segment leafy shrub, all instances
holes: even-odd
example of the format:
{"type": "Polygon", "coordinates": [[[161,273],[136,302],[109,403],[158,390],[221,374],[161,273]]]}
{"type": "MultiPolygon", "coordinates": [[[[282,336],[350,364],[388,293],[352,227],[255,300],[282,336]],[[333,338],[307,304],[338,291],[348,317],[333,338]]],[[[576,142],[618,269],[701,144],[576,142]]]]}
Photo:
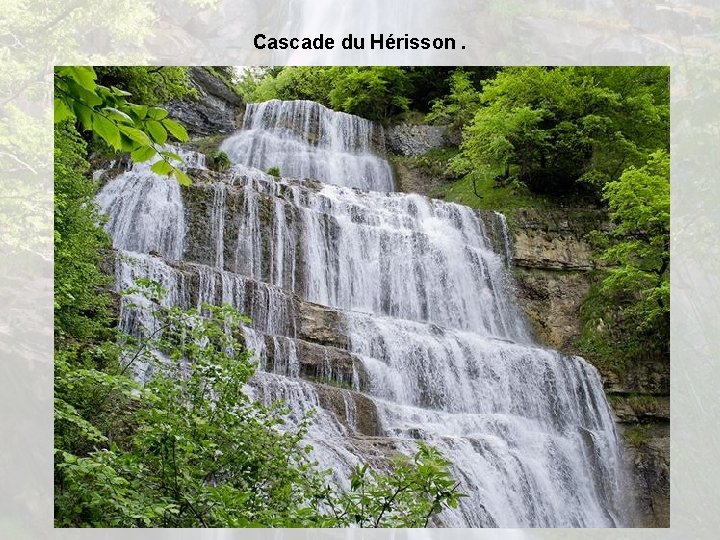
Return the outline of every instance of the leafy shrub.
{"type": "Polygon", "coordinates": [[[229,157],[224,151],[216,150],[210,154],[211,168],[217,171],[224,171],[230,168],[232,162],[229,157]]]}
{"type": "Polygon", "coordinates": [[[275,166],[272,167],[271,167],[267,170],[267,174],[268,174],[275,177],[280,177],[281,175],[279,167],[275,166]]]}

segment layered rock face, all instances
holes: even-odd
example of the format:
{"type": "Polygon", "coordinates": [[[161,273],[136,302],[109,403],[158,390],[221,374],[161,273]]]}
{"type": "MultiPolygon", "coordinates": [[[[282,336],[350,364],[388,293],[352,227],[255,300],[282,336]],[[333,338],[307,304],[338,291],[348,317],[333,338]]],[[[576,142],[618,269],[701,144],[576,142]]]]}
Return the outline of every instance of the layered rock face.
{"type": "Polygon", "coordinates": [[[191,135],[208,135],[222,133],[231,133],[241,126],[245,106],[241,99],[220,79],[214,76],[203,67],[190,67],[189,72],[190,85],[196,90],[197,96],[174,102],[167,105],[167,109],[171,115],[182,123],[191,135]]]}
{"type": "MultiPolygon", "coordinates": [[[[379,129],[359,119],[339,117],[315,104],[271,102],[263,107],[248,108],[244,130],[226,141],[227,151],[238,163],[224,175],[204,170],[200,158],[189,171],[194,185],[180,190],[173,180],[156,178],[145,166],[137,166],[107,182],[97,200],[110,216],[108,227],[119,255],[116,271],[118,289],[129,285],[140,276],[156,280],[167,290],[166,305],[231,304],[252,318],[243,332],[261,367],[251,386],[259,399],[287,401],[292,421],[311,409],[318,410],[307,437],[322,468],[333,469],[337,483],[346,482],[351,467],[363,461],[381,465],[392,453],[412,454],[419,439],[436,446],[451,462],[465,497],[458,510],[442,512],[437,526],[619,526],[627,523],[623,463],[615,427],[598,372],[579,357],[565,356],[535,344],[516,305],[508,275],[509,250],[507,227],[501,214],[481,215],[467,208],[414,195],[387,193],[386,162],[378,155],[371,131],[379,129]],[[316,180],[270,176],[253,165],[318,175],[316,180]]],[[[123,327],[136,333],[153,324],[146,311],[126,307],[121,314],[123,327]]]]}

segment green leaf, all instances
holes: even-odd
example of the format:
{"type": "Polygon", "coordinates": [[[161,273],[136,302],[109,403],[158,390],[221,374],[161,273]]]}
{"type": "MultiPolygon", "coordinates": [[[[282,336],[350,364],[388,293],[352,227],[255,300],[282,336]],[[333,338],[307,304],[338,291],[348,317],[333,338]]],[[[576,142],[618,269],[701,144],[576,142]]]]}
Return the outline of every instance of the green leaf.
{"type": "Polygon", "coordinates": [[[131,158],[134,162],[138,163],[146,161],[150,159],[156,155],[156,150],[151,146],[142,146],[131,152],[131,158]]]}
{"type": "Polygon", "coordinates": [[[134,115],[140,120],[144,119],[146,116],[148,111],[148,107],[144,105],[130,104],[130,108],[134,115]]]}
{"type": "Polygon", "coordinates": [[[133,124],[134,122],[132,118],[124,112],[117,109],[113,107],[103,107],[103,111],[107,112],[111,116],[122,122],[129,123],[133,124]]]}
{"type": "Polygon", "coordinates": [[[133,95],[131,93],[111,85],[111,89],[113,93],[117,96],[125,97],[133,95]]]}
{"type": "Polygon", "coordinates": [[[161,123],[155,120],[148,120],[145,124],[147,130],[154,141],[159,144],[164,144],[167,139],[167,132],[161,123]]]}
{"type": "Polygon", "coordinates": [[[58,123],[70,118],[74,117],[73,113],[64,101],[58,98],[54,98],[54,123],[58,123]]]}
{"type": "Polygon", "coordinates": [[[120,133],[116,124],[99,114],[93,114],[92,129],[109,144],[115,149],[120,150],[121,148],[121,142],[120,133]]]}
{"type": "Polygon", "coordinates": [[[129,126],[123,125],[117,126],[121,131],[131,139],[145,146],[151,146],[152,142],[146,133],[138,129],[129,126]]]}
{"type": "Polygon", "coordinates": [[[72,78],[82,87],[90,91],[94,91],[96,86],[95,80],[96,76],[93,67],[83,66],[76,66],[72,67],[68,67],[67,71],[72,78]]]}
{"type": "Polygon", "coordinates": [[[164,176],[171,174],[174,170],[172,166],[168,162],[164,160],[160,160],[151,166],[151,170],[157,174],[164,176]]]}
{"type": "Polygon", "coordinates": [[[73,107],[75,114],[83,128],[87,130],[92,130],[92,110],[86,106],[79,102],[75,102],[73,107]]]}
{"type": "Polygon", "coordinates": [[[182,162],[184,161],[182,157],[175,153],[168,151],[161,151],[160,154],[165,157],[169,159],[177,161],[182,162]]]}
{"type": "MultiPolygon", "coordinates": [[[[71,94],[72,98],[86,105],[91,108],[103,104],[103,100],[94,90],[90,90],[80,85],[73,80],[68,80],[68,92],[71,94]]],[[[94,87],[95,90],[98,87],[94,87]]]]}
{"type": "Polygon", "coordinates": [[[188,175],[176,167],[174,170],[174,175],[180,185],[184,186],[188,186],[192,185],[192,181],[188,175]]]}
{"type": "Polygon", "coordinates": [[[157,120],[161,120],[167,117],[169,113],[165,109],[158,107],[150,107],[147,112],[148,117],[157,120]]]}
{"type": "Polygon", "coordinates": [[[142,146],[135,141],[131,139],[126,135],[121,133],[121,151],[126,152],[132,152],[136,150],[142,146]]]}
{"type": "Polygon", "coordinates": [[[184,127],[180,124],[166,117],[162,122],[165,128],[178,140],[182,142],[186,142],[190,139],[184,127]]]}

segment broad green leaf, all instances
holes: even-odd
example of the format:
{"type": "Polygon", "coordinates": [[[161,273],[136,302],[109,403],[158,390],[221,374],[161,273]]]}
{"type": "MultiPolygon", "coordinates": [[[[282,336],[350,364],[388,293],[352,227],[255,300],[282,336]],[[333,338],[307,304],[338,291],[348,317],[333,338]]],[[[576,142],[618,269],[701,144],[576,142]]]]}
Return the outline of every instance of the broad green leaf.
{"type": "Polygon", "coordinates": [[[115,149],[120,150],[121,148],[121,142],[120,133],[116,124],[108,119],[104,116],[97,113],[93,115],[92,126],[93,130],[115,149]]]}
{"type": "Polygon", "coordinates": [[[70,93],[72,98],[77,100],[92,108],[93,107],[103,104],[103,99],[94,91],[89,90],[75,82],[74,80],[68,80],[68,93],[70,93]]]}
{"type": "Polygon", "coordinates": [[[134,162],[138,163],[146,161],[150,159],[156,155],[156,150],[151,146],[142,146],[131,152],[131,158],[134,162]]]}
{"type": "Polygon", "coordinates": [[[164,160],[160,160],[151,166],[151,170],[157,174],[164,176],[166,176],[172,173],[174,169],[168,162],[164,160]]]}
{"type": "Polygon", "coordinates": [[[130,107],[134,115],[140,120],[144,119],[146,116],[148,111],[148,107],[144,105],[131,104],[130,107]]]}
{"type": "Polygon", "coordinates": [[[174,175],[180,185],[185,186],[189,186],[193,183],[189,176],[178,168],[174,168],[174,175]]]}
{"type": "Polygon", "coordinates": [[[167,139],[167,132],[161,123],[155,120],[148,120],[145,124],[148,132],[154,141],[159,144],[164,144],[167,139]]]}
{"type": "Polygon", "coordinates": [[[131,93],[118,88],[114,86],[111,86],[111,89],[114,94],[118,96],[125,97],[133,95],[131,93]]]}
{"type": "Polygon", "coordinates": [[[177,154],[169,151],[161,151],[160,154],[165,157],[169,159],[181,162],[183,162],[183,158],[177,154]]]}
{"type": "Polygon", "coordinates": [[[126,135],[121,133],[121,151],[126,152],[132,152],[143,146],[138,143],[130,138],[126,135]]]}
{"type": "Polygon", "coordinates": [[[169,113],[165,109],[157,107],[150,107],[147,112],[147,116],[155,120],[161,120],[167,117],[169,113]]]}
{"type": "Polygon", "coordinates": [[[141,144],[141,145],[150,146],[153,144],[147,134],[140,130],[139,129],[124,125],[121,125],[117,127],[131,139],[141,144]]]}
{"type": "Polygon", "coordinates": [[[178,140],[182,142],[186,142],[190,139],[184,127],[180,124],[166,117],[162,122],[165,128],[178,140]]]}
{"type": "Polygon", "coordinates": [[[117,109],[113,107],[105,107],[102,109],[112,116],[116,118],[120,121],[133,124],[134,122],[132,118],[124,112],[117,109]]]}
{"type": "Polygon", "coordinates": [[[93,67],[83,66],[68,67],[68,74],[82,87],[90,91],[94,91],[96,86],[95,80],[96,76],[93,67]]]}
{"type": "Polygon", "coordinates": [[[58,123],[70,118],[74,117],[74,114],[63,100],[56,98],[54,100],[54,123],[58,123]]]}

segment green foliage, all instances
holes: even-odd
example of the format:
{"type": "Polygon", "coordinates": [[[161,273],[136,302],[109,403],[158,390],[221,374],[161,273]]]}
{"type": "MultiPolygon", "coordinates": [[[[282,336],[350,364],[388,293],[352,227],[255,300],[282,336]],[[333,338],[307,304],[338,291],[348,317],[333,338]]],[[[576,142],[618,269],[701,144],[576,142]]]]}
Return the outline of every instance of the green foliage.
{"type": "Polygon", "coordinates": [[[369,470],[367,465],[355,468],[350,479],[350,490],[336,497],[329,494],[329,503],[332,508],[335,519],[333,526],[379,527],[408,528],[427,527],[432,517],[442,511],[445,507],[456,508],[464,495],[457,491],[458,485],[450,473],[450,464],[436,449],[420,443],[412,462],[402,455],[394,461],[392,475],[369,470]]]}
{"type": "Polygon", "coordinates": [[[594,68],[570,67],[554,68],[532,67],[504,68],[492,81],[485,85],[480,96],[484,106],[478,109],[472,122],[463,133],[462,155],[453,163],[456,170],[486,175],[496,169],[504,170],[500,178],[515,177],[529,186],[533,192],[560,193],[571,191],[590,194],[597,197],[605,183],[617,179],[624,168],[641,163],[651,151],[668,146],[669,119],[667,98],[668,74],[667,68],[649,67],[634,68],[616,67],[594,68]]]}
{"type": "Polygon", "coordinates": [[[70,424],[95,446],[82,457],[65,448],[58,449],[56,512],[57,525],[128,526],[246,526],[254,523],[277,524],[283,520],[282,509],[301,503],[306,498],[301,480],[310,468],[298,446],[305,427],[295,430],[283,429],[283,410],[279,405],[264,406],[249,397],[243,387],[256,368],[239,340],[238,324],[244,319],[230,307],[203,306],[207,316],[173,307],[158,313],[163,331],[133,346],[128,340],[120,357],[120,372],[109,374],[88,370],[67,370],[60,364],[56,381],[56,396],[68,413],[58,415],[56,428],[70,424]],[[86,405],[78,397],[86,396],[85,387],[102,391],[101,402],[113,402],[99,422],[115,428],[112,437],[73,417],[71,413],[86,405]],[[142,386],[126,375],[132,365],[141,361],[154,367],[153,377],[142,386]]]}
{"type": "MultiPolygon", "coordinates": [[[[272,99],[291,100],[299,100],[304,99],[316,101],[330,107],[329,94],[332,88],[333,74],[333,68],[327,67],[314,67],[294,66],[282,68],[276,72],[269,71],[259,74],[260,78],[253,89],[247,92],[248,101],[260,102],[272,99]]],[[[253,74],[246,74],[245,83],[247,88],[249,78],[253,74]]]]}
{"type": "Polygon", "coordinates": [[[600,258],[608,265],[602,280],[585,300],[581,313],[584,324],[580,347],[608,364],[617,371],[623,371],[630,361],[649,356],[667,356],[669,352],[670,285],[669,280],[670,269],[669,238],[670,212],[669,155],[661,150],[650,155],[646,164],[640,168],[632,167],[625,170],[619,180],[606,184],[604,192],[615,228],[600,258]]]}
{"type": "Polygon", "coordinates": [[[272,167],[271,167],[267,170],[267,174],[268,174],[275,177],[280,177],[281,173],[279,167],[275,166],[272,167]]]}
{"type": "Polygon", "coordinates": [[[650,440],[652,436],[649,426],[644,424],[635,424],[624,429],[623,434],[625,441],[630,445],[636,447],[641,446],[650,440]]]}
{"type": "Polygon", "coordinates": [[[632,291],[632,304],[626,308],[628,317],[634,319],[640,330],[649,330],[663,326],[669,316],[669,278],[670,256],[669,252],[670,202],[670,161],[667,152],[657,151],[650,156],[646,165],[640,168],[630,167],[622,175],[618,181],[608,183],[604,190],[604,197],[607,201],[611,212],[611,219],[617,225],[612,235],[618,241],[603,253],[603,259],[612,265],[603,283],[603,291],[612,296],[627,295],[627,291],[632,291]]]}
{"type": "Polygon", "coordinates": [[[197,92],[188,85],[188,68],[175,66],[98,66],[94,68],[97,78],[97,83],[106,87],[112,87],[121,88],[131,94],[135,102],[150,106],[158,106],[188,96],[195,96],[197,92]]]}
{"type": "Polygon", "coordinates": [[[634,410],[635,414],[642,415],[657,413],[660,409],[660,405],[657,398],[655,396],[644,394],[633,394],[627,398],[628,405],[634,410]]]}
{"type": "Polygon", "coordinates": [[[305,99],[316,101],[331,108],[357,115],[373,120],[385,122],[393,115],[408,110],[410,100],[407,95],[411,88],[405,71],[401,68],[393,66],[355,67],[339,66],[335,67],[286,67],[275,73],[267,72],[250,93],[250,101],[266,101],[270,99],[292,100],[305,99]]]}
{"type": "Polygon", "coordinates": [[[235,88],[235,79],[237,75],[236,72],[235,67],[231,66],[205,66],[204,69],[219,78],[223,80],[228,86],[230,88],[234,90],[235,88]]]}
{"type": "Polygon", "coordinates": [[[532,195],[524,184],[517,182],[498,183],[493,177],[501,172],[497,170],[485,175],[470,173],[455,181],[434,191],[431,195],[443,199],[475,208],[502,211],[509,215],[517,208],[552,208],[557,206],[557,202],[544,195],[532,195]]]}
{"type": "Polygon", "coordinates": [[[106,344],[106,353],[118,355],[114,370],[72,366],[64,352],[56,357],[55,388],[55,522],[57,526],[134,527],[262,527],[423,526],[446,506],[455,507],[461,497],[447,463],[436,450],[421,445],[412,463],[406,458],[398,458],[387,473],[371,471],[365,465],[354,470],[349,491],[339,491],[327,483],[327,472],[321,472],[307,458],[310,448],[302,442],[310,417],[294,428],[285,422],[286,409],[279,403],[264,404],[253,400],[244,388],[257,367],[244,345],[240,324],[249,322],[231,306],[202,305],[200,311],[158,307],[165,292],[157,283],[138,278],[136,289],[127,292],[149,298],[157,325],[144,330],[140,339],[124,336],[117,345],[106,344]],[[130,377],[135,365],[152,369],[152,376],[143,384],[130,377]]]}
{"type": "Polygon", "coordinates": [[[54,164],[55,169],[54,200],[55,295],[54,300],[56,339],[62,341],[70,339],[89,339],[107,335],[111,325],[109,309],[110,300],[108,294],[101,293],[101,288],[108,283],[108,278],[101,273],[98,268],[106,249],[110,247],[109,239],[99,225],[100,219],[94,201],[96,186],[87,177],[86,144],[69,122],[62,122],[56,126],[55,135],[54,164]]]}
{"type": "Polygon", "coordinates": [[[156,156],[161,159],[152,166],[152,170],[158,174],[175,176],[181,184],[188,186],[191,182],[188,176],[170,161],[181,161],[178,156],[169,152],[159,150],[158,145],[164,145],[169,135],[181,142],[188,142],[188,135],[181,125],[168,117],[167,111],[159,107],[135,104],[126,100],[130,93],[115,87],[108,87],[97,84],[95,71],[92,67],[82,66],[58,67],[55,72],[55,123],[71,120],[77,121],[84,130],[91,131],[116,151],[129,152],[134,162],[146,161],[156,156]]]}
{"type": "Polygon", "coordinates": [[[382,122],[387,122],[391,116],[408,110],[409,104],[409,99],[406,95],[410,89],[407,76],[401,68],[394,66],[377,66],[373,67],[360,67],[332,68],[333,86],[329,94],[330,104],[332,108],[382,122]]]}
{"type": "Polygon", "coordinates": [[[452,129],[459,131],[473,119],[481,104],[480,93],[474,87],[467,72],[459,69],[452,73],[449,93],[433,102],[430,112],[427,117],[428,121],[433,123],[447,125],[452,129]]]}
{"type": "Polygon", "coordinates": [[[219,150],[219,146],[228,135],[222,134],[218,134],[195,139],[193,139],[192,144],[197,151],[207,156],[219,150]]]}
{"type": "Polygon", "coordinates": [[[232,162],[227,154],[224,151],[216,150],[210,154],[210,166],[213,170],[220,171],[224,171],[228,169],[232,164],[232,162]]]}

